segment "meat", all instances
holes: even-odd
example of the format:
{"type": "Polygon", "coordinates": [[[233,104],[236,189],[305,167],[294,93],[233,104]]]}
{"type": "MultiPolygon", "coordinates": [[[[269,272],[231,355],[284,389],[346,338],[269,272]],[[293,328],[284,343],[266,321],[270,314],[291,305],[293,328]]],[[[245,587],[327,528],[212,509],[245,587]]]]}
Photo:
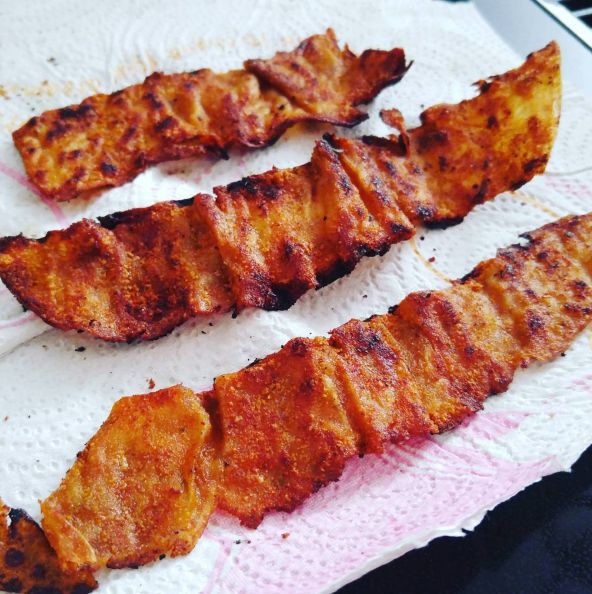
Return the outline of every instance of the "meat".
{"type": "Polygon", "coordinates": [[[78,457],[77,461],[58,490],[43,503],[44,529],[53,547],[60,552],[64,569],[137,566],[154,561],[163,555],[176,556],[188,553],[193,548],[214,508],[216,487],[220,466],[210,420],[199,399],[188,389],[176,386],[147,395],[123,398],[115,404],[108,420],[78,457]]]}
{"type": "Polygon", "coordinates": [[[387,313],[364,321],[352,320],[331,332],[329,338],[293,338],[281,350],[246,368],[217,378],[211,391],[199,394],[177,387],[162,392],[124,399],[116,404],[110,417],[84,450],[56,492],[43,503],[43,527],[65,567],[99,567],[107,563],[113,567],[146,562],[159,556],[189,551],[215,506],[237,517],[246,525],[254,528],[272,510],[290,511],[327,483],[338,480],[349,457],[382,451],[386,442],[448,431],[481,408],[486,397],[506,391],[517,369],[556,358],[592,320],[592,213],[562,219],[527,235],[526,242],[506,248],[445,290],[412,293],[387,313]],[[208,478],[198,497],[186,497],[177,480],[183,471],[186,485],[192,485],[191,475],[208,478]],[[170,535],[173,528],[186,535],[178,549],[170,535]],[[156,439],[139,439],[144,427],[150,427],[156,439]],[[174,439],[182,440],[172,451],[182,450],[182,455],[167,455],[174,439]],[[208,414],[212,426],[213,446],[207,445],[208,414]],[[195,441],[187,441],[192,430],[198,433],[195,441]]]}
{"type": "Polygon", "coordinates": [[[120,213],[96,221],[84,220],[36,241],[20,236],[0,239],[0,278],[23,305],[57,328],[82,330],[108,341],[127,341],[159,338],[189,318],[255,307],[271,310],[289,308],[305,291],[322,286],[351,271],[362,257],[384,253],[392,244],[412,237],[418,224],[441,228],[459,222],[476,206],[507,190],[513,190],[545,169],[557,130],[560,102],[559,48],[553,43],[531,55],[521,67],[480,83],[481,94],[457,105],[439,105],[424,111],[420,127],[406,132],[398,111],[383,112],[383,118],[400,129],[398,135],[349,139],[328,135],[316,144],[310,163],[290,169],[269,171],[215,189],[215,197],[201,194],[189,201],[161,203],[120,213]]]}
{"type": "Polygon", "coordinates": [[[281,52],[269,60],[246,60],[243,69],[217,74],[208,69],[178,74],[154,73],[143,82],[108,95],[102,94],[87,98],[80,104],[46,112],[31,119],[13,134],[14,142],[22,157],[28,177],[41,193],[57,200],[67,200],[94,190],[124,184],[150,165],[167,160],[209,154],[223,157],[231,147],[259,148],[272,144],[290,126],[301,121],[319,121],[352,127],[368,117],[355,106],[373,99],[383,88],[400,80],[408,69],[402,49],[387,51],[367,50],[357,57],[347,47],[340,49],[333,31],[329,29],[324,35],[316,35],[306,39],[292,52],[281,52]]]}

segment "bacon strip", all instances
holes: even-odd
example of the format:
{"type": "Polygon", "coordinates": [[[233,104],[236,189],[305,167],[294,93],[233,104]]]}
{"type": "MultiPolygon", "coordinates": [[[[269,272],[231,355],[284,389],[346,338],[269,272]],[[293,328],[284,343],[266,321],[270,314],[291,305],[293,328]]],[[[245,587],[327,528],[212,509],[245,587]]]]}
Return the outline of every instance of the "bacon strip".
{"type": "Polygon", "coordinates": [[[354,106],[371,101],[384,88],[400,80],[408,68],[403,50],[397,48],[390,51],[366,50],[358,57],[346,47],[341,51],[332,29],[325,33],[307,38],[292,52],[281,52],[269,60],[246,60],[244,69],[217,74],[208,69],[169,75],[154,73],[143,82],[109,95],[100,94],[85,99],[81,104],[46,112],[32,119],[13,134],[15,144],[21,155],[29,178],[44,195],[59,200],[68,200],[80,194],[110,186],[119,186],[132,179],[148,166],[162,161],[209,154],[224,157],[231,147],[259,148],[273,144],[289,126],[301,121],[318,121],[353,127],[368,116],[354,106]]]}
{"type": "Polygon", "coordinates": [[[214,509],[220,462],[209,417],[191,390],[178,386],[152,393],[149,398],[138,396],[120,399],[114,406],[108,420],[79,456],[78,461],[56,493],[53,502],[43,506],[53,511],[45,516],[44,529],[52,546],[61,553],[64,570],[73,571],[80,567],[93,568],[105,566],[116,568],[142,565],[158,559],[163,555],[176,556],[186,554],[192,550],[214,509]],[[100,521],[94,512],[101,512],[100,521]]]}
{"type": "MultiPolygon", "coordinates": [[[[438,291],[413,293],[386,314],[363,321],[353,320],[332,331],[329,338],[293,339],[278,352],[238,372],[217,377],[212,391],[196,395],[179,387],[120,401],[64,479],[60,487],[42,504],[44,528],[65,567],[96,567],[144,563],[157,555],[178,554],[167,535],[175,533],[185,534],[184,552],[194,545],[200,530],[188,531],[187,517],[198,517],[202,528],[213,506],[182,497],[182,491],[165,488],[181,469],[160,443],[191,430],[191,421],[178,421],[185,408],[205,421],[208,412],[218,442],[213,458],[222,464],[223,474],[209,484],[208,497],[217,497],[218,507],[240,518],[245,525],[254,527],[272,510],[291,511],[319,488],[340,477],[347,459],[360,454],[382,452],[385,442],[447,431],[481,408],[486,397],[506,391],[517,369],[557,357],[592,320],[592,213],[567,217],[525,236],[529,243],[500,250],[496,258],[484,262],[450,288],[438,291]],[[153,426],[158,440],[140,440],[144,425],[153,426]],[[175,401],[175,416],[159,408],[175,401]],[[129,415],[120,415],[124,406],[129,415]]],[[[210,472],[210,448],[197,461],[188,459],[182,467],[195,473],[196,480],[210,472]]],[[[193,484],[188,473],[185,484],[193,484]]]]}
{"type": "Polygon", "coordinates": [[[0,501],[0,590],[8,592],[21,592],[31,594],[88,594],[97,588],[98,584],[89,570],[76,571],[67,574],[60,568],[56,554],[49,544],[46,537],[38,524],[31,519],[23,510],[10,509],[0,501]]]}
{"type": "Polygon", "coordinates": [[[383,117],[401,129],[399,137],[348,139],[329,136],[318,142],[309,163],[292,169],[274,170],[215,189],[216,198],[203,194],[182,203],[167,202],[102,218],[98,222],[83,220],[62,231],[53,231],[39,241],[18,237],[0,239],[0,277],[24,306],[57,328],[82,330],[108,341],[158,338],[191,317],[254,307],[277,310],[291,306],[306,290],[317,288],[349,272],[364,255],[382,254],[393,244],[411,237],[419,223],[440,228],[460,221],[472,208],[504,191],[517,188],[545,168],[557,129],[560,100],[559,50],[555,43],[530,56],[521,67],[480,85],[481,95],[457,105],[435,105],[422,114],[422,126],[407,132],[402,127],[400,113],[384,112],[383,117]]]}

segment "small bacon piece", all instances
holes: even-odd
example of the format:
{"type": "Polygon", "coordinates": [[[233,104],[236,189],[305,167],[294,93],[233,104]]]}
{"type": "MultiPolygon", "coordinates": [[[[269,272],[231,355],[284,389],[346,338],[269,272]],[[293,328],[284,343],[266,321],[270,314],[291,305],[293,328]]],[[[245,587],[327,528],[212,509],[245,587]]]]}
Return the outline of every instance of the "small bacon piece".
{"type": "Polygon", "coordinates": [[[78,570],[72,573],[66,573],[60,568],[56,554],[49,544],[45,535],[37,523],[32,520],[23,510],[10,509],[0,501],[0,591],[11,592],[21,592],[31,594],[87,594],[96,589],[98,585],[91,572],[86,570],[78,570]]]}
{"type": "MultiPolygon", "coordinates": [[[[170,476],[179,472],[177,456],[169,459],[160,442],[179,437],[178,417],[189,417],[181,425],[191,432],[192,415],[185,411],[200,410],[194,430],[201,432],[206,417],[198,402],[203,401],[219,441],[213,457],[223,467],[216,493],[218,507],[238,517],[247,526],[255,527],[272,510],[291,511],[326,483],[338,480],[349,457],[382,451],[385,443],[450,430],[481,408],[486,397],[506,391],[517,369],[556,358],[592,320],[592,214],[563,218],[526,236],[528,243],[499,251],[497,257],[480,264],[464,278],[445,290],[412,293],[388,313],[364,321],[352,320],[331,332],[329,338],[294,338],[279,351],[246,368],[217,378],[211,391],[197,395],[185,390],[173,413],[157,404],[165,397],[160,393],[124,399],[85,449],[56,492],[43,503],[43,525],[63,564],[69,567],[112,565],[147,562],[159,552],[168,553],[171,525],[182,532],[184,517],[199,517],[199,527],[183,544],[183,550],[190,549],[212,510],[209,497],[184,500],[182,513],[173,524],[160,514],[145,511],[175,508],[179,492],[165,488],[170,476]],[[152,427],[158,439],[139,439],[144,426],[152,427]],[[79,556],[79,541],[98,554],[79,556]],[[164,471],[157,460],[167,459],[164,471]],[[127,415],[117,414],[125,406],[127,415]]],[[[210,476],[210,448],[193,461],[188,452],[182,467],[210,476]]]]}
{"type": "Polygon", "coordinates": [[[368,117],[354,106],[371,101],[383,88],[400,80],[408,69],[402,49],[388,51],[366,50],[358,57],[346,47],[341,51],[332,29],[325,33],[307,38],[292,52],[281,52],[269,60],[247,60],[243,69],[217,74],[208,69],[178,74],[154,73],[143,82],[109,95],[100,94],[85,99],[81,104],[46,112],[32,119],[12,134],[14,142],[22,157],[27,174],[33,183],[45,196],[59,200],[68,200],[80,194],[110,186],[119,186],[132,179],[148,166],[162,161],[209,154],[224,156],[230,147],[260,148],[274,143],[287,128],[298,122],[307,121],[329,122],[337,125],[354,126],[368,117]]]}
{"type": "Polygon", "coordinates": [[[189,389],[176,386],[147,395],[123,398],[115,404],[108,419],[88,444],[56,492],[42,504],[43,528],[51,544],[59,553],[64,569],[109,567],[114,568],[139,566],[168,555],[173,557],[185,554],[192,550],[214,508],[219,462],[209,417],[196,395],[189,389]]]}
{"type": "Polygon", "coordinates": [[[307,290],[320,287],[351,271],[362,256],[382,254],[393,244],[413,236],[416,225],[443,227],[461,221],[475,206],[506,190],[515,189],[544,169],[557,131],[560,98],[559,50],[555,43],[530,56],[521,67],[481,84],[481,95],[456,105],[434,106],[422,114],[423,125],[406,133],[399,112],[390,111],[383,116],[400,129],[399,137],[347,139],[329,135],[316,144],[310,163],[290,169],[269,171],[215,189],[216,198],[204,194],[180,203],[168,202],[105,217],[96,222],[85,220],[36,241],[20,237],[0,239],[0,278],[24,306],[58,329],[79,329],[109,341],[158,338],[193,316],[257,307],[270,310],[288,308],[307,290]]]}

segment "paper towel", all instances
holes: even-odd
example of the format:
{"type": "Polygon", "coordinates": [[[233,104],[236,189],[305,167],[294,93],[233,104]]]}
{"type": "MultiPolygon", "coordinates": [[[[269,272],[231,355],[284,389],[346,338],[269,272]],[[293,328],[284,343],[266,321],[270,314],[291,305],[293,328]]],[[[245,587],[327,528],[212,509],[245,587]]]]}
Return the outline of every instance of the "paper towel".
{"type": "MultiPolygon", "coordinates": [[[[414,64],[401,83],[382,92],[369,107],[370,120],[343,135],[382,134],[388,132],[377,116],[381,108],[398,107],[412,125],[423,108],[439,102],[455,102],[473,95],[472,82],[519,65],[524,60],[506,47],[470,5],[428,1],[320,1],[186,2],[179,0],[81,3],[59,0],[32,3],[1,0],[0,11],[0,235],[23,233],[35,237],[76,220],[170,199],[179,199],[272,167],[288,167],[308,161],[314,140],[332,127],[320,125],[299,126],[286,133],[276,145],[263,151],[233,154],[229,161],[181,161],[152,168],[125,186],[107,191],[93,200],[57,205],[43,202],[29,187],[9,133],[37,112],[79,101],[97,91],[109,92],[138,81],[156,69],[171,72],[207,67],[220,71],[239,67],[243,59],[268,56],[330,26],[354,49],[403,47],[414,64]]],[[[209,387],[215,375],[237,369],[277,349],[291,337],[320,335],[349,319],[382,312],[414,290],[446,286],[446,278],[457,278],[518,236],[564,214],[592,211],[592,105],[569,86],[565,91],[560,131],[547,173],[519,191],[478,207],[462,225],[443,231],[419,231],[417,239],[393,247],[384,257],[363,260],[350,276],[302,298],[286,312],[246,311],[234,320],[228,315],[190,322],[161,340],[137,345],[111,345],[71,332],[51,330],[32,314],[24,312],[3,286],[0,291],[0,396],[0,494],[12,507],[23,507],[39,518],[37,500],[48,496],[121,395],[146,392],[151,379],[158,388],[181,382],[196,390],[209,387]]],[[[543,476],[569,467],[592,441],[592,340],[589,331],[558,361],[520,373],[508,392],[487,402],[484,410],[448,435],[389,448],[384,455],[352,460],[340,481],[322,490],[292,514],[271,514],[256,531],[242,529],[234,519],[216,513],[195,550],[188,557],[160,562],[140,570],[102,572],[99,577],[104,594],[283,592],[329,592],[366,571],[440,535],[459,535],[478,524],[485,512],[543,476]]]]}

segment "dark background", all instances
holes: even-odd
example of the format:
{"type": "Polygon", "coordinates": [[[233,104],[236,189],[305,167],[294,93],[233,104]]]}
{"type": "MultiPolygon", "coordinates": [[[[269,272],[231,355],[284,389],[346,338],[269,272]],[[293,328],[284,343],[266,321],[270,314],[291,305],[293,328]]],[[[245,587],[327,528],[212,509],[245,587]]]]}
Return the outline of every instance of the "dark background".
{"type": "Polygon", "coordinates": [[[408,594],[518,594],[522,593],[561,594],[592,594],[592,446],[582,456],[570,473],[558,473],[545,478],[489,512],[476,530],[462,538],[442,537],[433,541],[425,548],[412,551],[339,590],[339,594],[379,593],[408,594]]]}

